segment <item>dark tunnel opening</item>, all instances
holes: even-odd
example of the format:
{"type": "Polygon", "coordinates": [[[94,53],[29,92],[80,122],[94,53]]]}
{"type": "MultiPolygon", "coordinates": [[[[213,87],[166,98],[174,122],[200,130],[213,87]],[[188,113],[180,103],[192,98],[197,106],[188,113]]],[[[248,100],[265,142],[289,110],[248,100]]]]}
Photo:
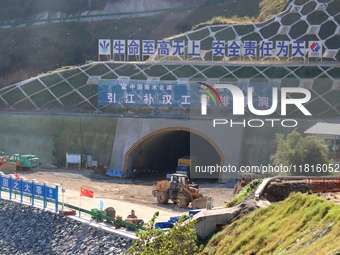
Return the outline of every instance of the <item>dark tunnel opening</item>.
{"type": "MultiPolygon", "coordinates": [[[[175,130],[173,131],[168,131],[156,134],[143,141],[129,154],[127,164],[127,174],[131,173],[132,169],[137,169],[139,178],[158,180],[165,179],[167,173],[171,173],[175,172],[179,158],[187,156],[196,157],[196,165],[212,165],[221,164],[221,158],[216,149],[209,141],[199,135],[183,130],[175,130]]],[[[205,179],[215,179],[219,178],[218,173],[206,176],[201,176],[205,179]]],[[[195,170],[192,168],[191,172],[195,170]]]]}

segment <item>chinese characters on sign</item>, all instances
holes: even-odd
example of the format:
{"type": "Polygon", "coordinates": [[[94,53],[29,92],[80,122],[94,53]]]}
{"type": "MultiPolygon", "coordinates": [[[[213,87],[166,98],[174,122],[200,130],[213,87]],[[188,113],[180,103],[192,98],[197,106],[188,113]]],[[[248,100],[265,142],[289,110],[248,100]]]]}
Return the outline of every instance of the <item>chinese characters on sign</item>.
{"type": "Polygon", "coordinates": [[[189,84],[182,83],[182,84],[171,81],[154,81],[154,82],[139,80],[98,80],[98,102],[99,106],[109,105],[126,106],[149,106],[186,107],[190,106],[190,96],[188,88],[189,84]]]}
{"type": "MultiPolygon", "coordinates": [[[[221,40],[213,40],[210,49],[213,58],[216,57],[227,57],[232,58],[236,57],[261,58],[269,57],[282,58],[304,58],[308,56],[310,58],[321,58],[322,54],[323,46],[321,41],[308,41],[296,40],[288,41],[284,40],[280,41],[274,41],[266,40],[258,41],[248,40],[244,41],[236,40],[231,40],[227,41],[221,40]]],[[[148,56],[156,54],[159,56],[197,57],[201,55],[201,41],[195,40],[190,40],[186,41],[177,39],[173,40],[113,40],[105,39],[98,39],[98,55],[111,55],[111,51],[114,56],[134,56],[139,58],[141,56],[148,56]]]]}
{"type": "Polygon", "coordinates": [[[34,204],[35,198],[43,200],[44,208],[48,207],[47,206],[47,202],[53,202],[55,205],[55,211],[58,212],[58,185],[52,186],[48,186],[45,182],[44,184],[40,184],[34,181],[28,181],[23,178],[19,179],[15,179],[15,176],[13,175],[8,176],[0,173],[0,199],[2,195],[1,193],[5,191],[9,193],[9,199],[12,200],[12,194],[20,195],[20,201],[22,204],[24,196],[30,197],[30,201],[33,206],[34,204]]]}
{"type": "MultiPolygon", "coordinates": [[[[202,90],[199,83],[193,82],[183,83],[179,83],[172,81],[159,81],[131,80],[111,80],[98,80],[98,107],[111,105],[118,106],[136,106],[165,107],[184,108],[182,107],[200,108],[202,90]]],[[[253,102],[256,102],[255,106],[259,109],[268,109],[271,107],[272,99],[272,88],[279,84],[267,82],[254,82],[248,83],[244,82],[232,83],[237,86],[246,94],[247,88],[249,87],[254,87],[253,102]]],[[[228,109],[231,109],[233,105],[233,98],[231,92],[226,89],[217,89],[222,102],[222,106],[228,109]]],[[[215,107],[208,96],[207,106],[215,107]]],[[[215,83],[210,85],[214,87],[215,83]]]]}

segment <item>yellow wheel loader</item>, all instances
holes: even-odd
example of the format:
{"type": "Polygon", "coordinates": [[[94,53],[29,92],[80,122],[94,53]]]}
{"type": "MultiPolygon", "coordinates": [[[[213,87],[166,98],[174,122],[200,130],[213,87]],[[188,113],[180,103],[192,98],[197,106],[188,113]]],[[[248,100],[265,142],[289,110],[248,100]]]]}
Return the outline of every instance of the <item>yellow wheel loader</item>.
{"type": "Polygon", "coordinates": [[[191,203],[189,202],[195,203],[197,200],[196,204],[199,200],[207,200],[203,195],[199,193],[198,184],[188,184],[188,177],[183,174],[172,174],[169,181],[168,180],[164,180],[157,182],[157,184],[153,186],[153,190],[152,192],[153,196],[157,198],[157,203],[164,204],[168,203],[169,199],[173,201],[178,207],[185,208],[191,203]]]}

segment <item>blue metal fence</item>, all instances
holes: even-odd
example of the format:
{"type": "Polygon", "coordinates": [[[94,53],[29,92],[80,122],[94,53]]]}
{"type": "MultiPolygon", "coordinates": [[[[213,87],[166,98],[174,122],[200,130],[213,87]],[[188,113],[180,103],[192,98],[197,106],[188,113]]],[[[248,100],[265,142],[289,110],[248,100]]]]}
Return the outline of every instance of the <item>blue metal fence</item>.
{"type": "Polygon", "coordinates": [[[9,192],[9,199],[13,201],[13,195],[20,195],[20,202],[23,203],[23,197],[29,197],[31,205],[33,206],[35,202],[35,199],[43,200],[43,207],[46,208],[49,201],[55,204],[55,211],[58,212],[58,185],[53,186],[49,185],[45,182],[41,184],[33,180],[29,181],[23,178],[18,178],[13,175],[5,175],[0,171],[0,199],[2,196],[2,192],[9,192]]]}

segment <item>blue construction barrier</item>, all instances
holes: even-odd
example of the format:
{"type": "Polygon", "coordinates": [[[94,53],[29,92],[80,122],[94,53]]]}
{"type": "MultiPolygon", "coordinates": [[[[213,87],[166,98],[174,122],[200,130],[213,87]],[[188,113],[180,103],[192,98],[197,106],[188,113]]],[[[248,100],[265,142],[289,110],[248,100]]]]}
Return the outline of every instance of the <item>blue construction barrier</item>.
{"type": "MultiPolygon", "coordinates": [[[[159,222],[155,223],[155,228],[159,228],[161,229],[168,228],[172,228],[175,223],[179,220],[181,216],[173,216],[175,217],[170,217],[170,219],[166,222],[159,222]]],[[[186,219],[190,218],[188,217],[190,216],[186,216],[186,219]]]]}
{"type": "Polygon", "coordinates": [[[173,223],[169,222],[157,222],[156,224],[155,222],[155,226],[156,230],[157,228],[161,229],[166,228],[171,228],[173,227],[173,223]]]}
{"type": "Polygon", "coordinates": [[[111,177],[120,177],[120,179],[123,175],[123,171],[122,170],[118,170],[106,169],[106,175],[110,176],[111,177]]]}
{"type": "Polygon", "coordinates": [[[167,222],[176,223],[180,218],[180,216],[176,216],[174,217],[170,217],[170,220],[167,222]]]}

